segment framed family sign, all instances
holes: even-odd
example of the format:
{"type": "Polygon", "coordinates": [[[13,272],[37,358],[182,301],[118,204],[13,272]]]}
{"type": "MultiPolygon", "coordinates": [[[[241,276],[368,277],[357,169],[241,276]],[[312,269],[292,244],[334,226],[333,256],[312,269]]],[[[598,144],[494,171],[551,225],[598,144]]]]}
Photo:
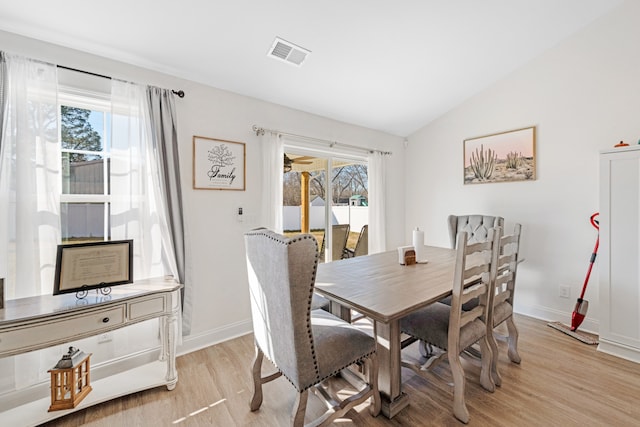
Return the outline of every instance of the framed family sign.
{"type": "Polygon", "coordinates": [[[228,190],[236,190],[245,191],[245,186],[246,149],[244,143],[210,138],[199,136],[193,136],[193,189],[228,190]]]}

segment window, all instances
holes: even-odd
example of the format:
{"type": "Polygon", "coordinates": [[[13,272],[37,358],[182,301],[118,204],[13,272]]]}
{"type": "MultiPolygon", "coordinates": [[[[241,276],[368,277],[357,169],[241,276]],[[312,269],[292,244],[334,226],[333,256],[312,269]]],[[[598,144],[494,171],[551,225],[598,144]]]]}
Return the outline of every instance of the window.
{"type": "Polygon", "coordinates": [[[73,94],[60,90],[60,135],[61,157],[61,207],[60,211],[62,244],[83,243],[94,241],[109,240],[110,194],[110,134],[110,115],[108,102],[88,93],[84,95],[73,94]]]}

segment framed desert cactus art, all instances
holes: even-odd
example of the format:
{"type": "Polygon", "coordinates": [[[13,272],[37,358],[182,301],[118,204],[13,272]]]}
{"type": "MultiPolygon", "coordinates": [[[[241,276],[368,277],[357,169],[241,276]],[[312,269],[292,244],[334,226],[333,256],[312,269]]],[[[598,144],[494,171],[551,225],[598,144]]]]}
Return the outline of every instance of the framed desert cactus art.
{"type": "Polygon", "coordinates": [[[473,184],[502,182],[535,180],[535,143],[536,135],[534,126],[510,131],[472,138],[464,140],[464,184],[473,184]]]}

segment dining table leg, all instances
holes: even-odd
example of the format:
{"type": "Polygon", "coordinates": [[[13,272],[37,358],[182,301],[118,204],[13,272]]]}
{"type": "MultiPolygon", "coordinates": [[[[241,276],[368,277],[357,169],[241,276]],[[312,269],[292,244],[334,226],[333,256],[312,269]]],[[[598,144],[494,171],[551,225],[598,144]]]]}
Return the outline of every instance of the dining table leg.
{"type": "Polygon", "coordinates": [[[409,404],[409,397],[402,391],[401,382],[401,353],[400,330],[399,320],[393,320],[388,323],[376,322],[375,326],[377,342],[377,349],[379,365],[378,383],[382,399],[382,413],[389,418],[393,417],[409,404]]]}
{"type": "MultiPolygon", "coordinates": [[[[376,321],[374,329],[376,335],[379,371],[378,376],[378,383],[381,394],[382,405],[381,410],[383,414],[389,418],[393,417],[409,404],[409,397],[401,390],[401,335],[400,331],[399,320],[393,320],[388,323],[385,323],[376,321]]],[[[351,322],[351,310],[343,306],[336,302],[331,301],[331,313],[346,321],[351,322]]]]}
{"type": "Polygon", "coordinates": [[[351,323],[352,319],[352,314],[350,309],[334,301],[330,301],[330,312],[334,315],[338,317],[347,322],[351,323]]]}

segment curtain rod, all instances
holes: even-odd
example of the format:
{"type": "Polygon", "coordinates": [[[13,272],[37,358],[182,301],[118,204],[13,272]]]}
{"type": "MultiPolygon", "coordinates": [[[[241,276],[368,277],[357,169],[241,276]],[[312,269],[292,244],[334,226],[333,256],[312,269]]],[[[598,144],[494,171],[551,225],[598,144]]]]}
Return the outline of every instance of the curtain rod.
{"type": "Polygon", "coordinates": [[[336,146],[346,147],[359,150],[364,151],[371,153],[376,152],[380,153],[384,155],[390,155],[393,153],[389,151],[384,151],[376,149],[370,149],[363,147],[341,143],[334,141],[327,140],[284,132],[277,130],[263,128],[253,124],[252,129],[257,135],[264,135],[265,132],[275,133],[281,135],[292,137],[299,138],[311,141],[316,142],[329,144],[329,147],[332,148],[336,146]]]}
{"type": "MultiPolygon", "coordinates": [[[[60,65],[57,65],[58,68],[60,68],[81,73],[98,77],[107,79],[112,80],[112,77],[95,73],[87,71],[69,67],[60,65]]],[[[185,94],[183,90],[172,90],[172,93],[176,94],[179,98],[184,98],[185,94]]]]}

